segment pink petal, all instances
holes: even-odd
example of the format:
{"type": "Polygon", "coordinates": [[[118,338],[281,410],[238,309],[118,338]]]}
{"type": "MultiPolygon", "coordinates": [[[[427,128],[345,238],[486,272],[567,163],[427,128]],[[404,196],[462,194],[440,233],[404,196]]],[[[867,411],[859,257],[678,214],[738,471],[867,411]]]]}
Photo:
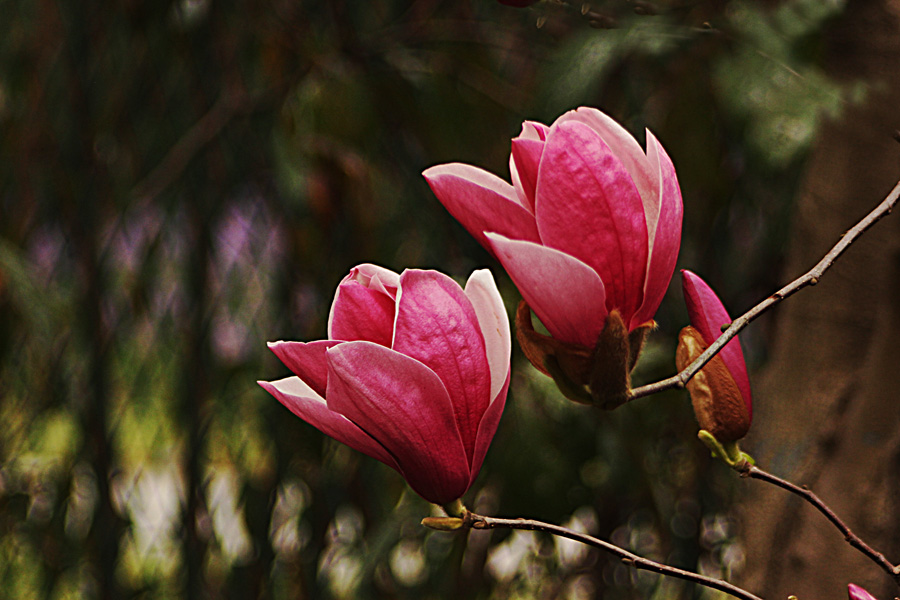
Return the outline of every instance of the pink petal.
{"type": "Polygon", "coordinates": [[[399,285],[399,275],[393,271],[388,269],[374,264],[364,263],[353,268],[344,280],[354,280],[362,284],[366,287],[380,291],[394,298],[399,285]]]}
{"type": "Polygon", "coordinates": [[[553,127],[545,147],[540,169],[535,208],[536,220],[543,243],[575,257],[594,268],[605,285],[607,309],[618,308],[627,323],[641,304],[648,253],[647,231],[642,201],[630,175],[608,146],[591,128],[580,122],[568,121],[553,127]]]}
{"type": "Polygon", "coordinates": [[[542,123],[534,121],[523,121],[521,132],[517,137],[520,139],[530,139],[544,141],[550,129],[550,127],[542,123]]]}
{"type": "Polygon", "coordinates": [[[533,214],[535,199],[535,191],[539,166],[544,145],[544,141],[529,139],[517,138],[512,140],[512,149],[510,157],[510,171],[513,184],[520,199],[524,199],[524,204],[533,214]]]}
{"type": "Polygon", "coordinates": [[[470,476],[469,485],[473,483],[479,472],[486,454],[498,427],[505,405],[510,380],[511,372],[507,372],[506,378],[497,394],[492,400],[490,405],[484,414],[478,430],[470,476]]]}
{"type": "Polygon", "coordinates": [[[340,412],[384,446],[396,460],[400,471],[413,489],[427,500],[441,504],[452,501],[462,496],[468,488],[470,469],[457,425],[454,410],[446,390],[437,375],[420,362],[391,350],[369,342],[349,342],[328,350],[329,372],[327,396],[329,408],[340,412]]]}
{"type": "Polygon", "coordinates": [[[659,208],[653,220],[648,215],[648,232],[650,243],[650,256],[644,290],[644,299],[640,309],[633,318],[629,327],[633,328],[652,320],[665,294],[673,274],[680,246],[683,207],[681,194],[673,164],[665,151],[651,132],[647,131],[648,158],[657,173],[659,196],[655,201],[659,208]]]}
{"type": "Polygon", "coordinates": [[[513,184],[522,204],[533,214],[534,210],[534,196],[536,181],[536,176],[544,141],[550,128],[541,123],[526,120],[522,125],[522,129],[519,135],[512,140],[512,151],[510,155],[510,171],[513,184]],[[523,169],[528,171],[525,175],[527,181],[522,183],[523,169]]]}
{"type": "MultiPolygon", "coordinates": [[[[700,332],[707,344],[713,343],[722,333],[721,326],[733,322],[715,292],[698,276],[687,270],[682,270],[682,284],[690,321],[693,327],[700,332]]],[[[737,384],[748,410],[748,415],[752,417],[752,400],[750,384],[743,353],[738,339],[734,338],[723,347],[719,354],[737,384]]]]}
{"type": "Polygon", "coordinates": [[[878,600],[865,589],[855,584],[851,583],[852,584],[848,584],[848,594],[850,600],[878,600]]]}
{"type": "Polygon", "coordinates": [[[502,298],[491,274],[486,268],[471,273],[464,290],[474,309],[485,344],[485,350],[491,378],[490,398],[496,398],[500,390],[504,386],[510,372],[511,336],[508,316],[502,298]]]}
{"type": "Polygon", "coordinates": [[[538,316],[552,336],[560,340],[593,348],[605,322],[607,314],[604,283],[593,269],[576,258],[554,249],[529,242],[509,239],[497,234],[487,234],[495,253],[519,290],[526,302],[538,316]]]}
{"type": "Polygon", "coordinates": [[[319,395],[324,397],[327,381],[327,371],[326,350],[342,342],[330,340],[321,340],[308,343],[280,341],[268,344],[269,349],[273,351],[276,355],[288,368],[308,385],[319,395]]]}
{"type": "Polygon", "coordinates": [[[272,382],[259,381],[258,383],[297,416],[329,436],[347,445],[400,471],[398,464],[386,449],[377,441],[344,416],[329,409],[324,399],[298,377],[291,377],[272,382]]]}
{"type": "Polygon", "coordinates": [[[402,273],[393,346],[394,350],[421,362],[439,376],[451,399],[463,444],[471,463],[480,420],[491,399],[491,374],[480,324],[472,303],[457,283],[444,274],[434,271],[407,270],[402,273]]]}
{"type": "Polygon", "coordinates": [[[592,107],[580,107],[563,115],[555,122],[577,121],[585,124],[598,133],[614,155],[619,159],[631,176],[644,204],[645,210],[648,214],[648,223],[651,219],[649,215],[657,211],[652,205],[648,207],[648,203],[658,203],[659,182],[657,169],[650,162],[634,136],[608,115],[592,107]]]}
{"type": "Polygon", "coordinates": [[[497,232],[516,239],[539,240],[533,214],[520,201],[513,187],[498,177],[475,167],[458,163],[430,167],[423,174],[436,196],[450,213],[456,219],[489,251],[490,247],[484,235],[485,231],[497,232]]]}
{"type": "Polygon", "coordinates": [[[386,346],[390,346],[392,336],[395,307],[395,300],[388,294],[384,292],[380,280],[376,279],[376,287],[370,287],[348,276],[339,286],[330,312],[328,328],[330,338],[334,340],[355,341],[359,340],[370,341],[386,346]]]}

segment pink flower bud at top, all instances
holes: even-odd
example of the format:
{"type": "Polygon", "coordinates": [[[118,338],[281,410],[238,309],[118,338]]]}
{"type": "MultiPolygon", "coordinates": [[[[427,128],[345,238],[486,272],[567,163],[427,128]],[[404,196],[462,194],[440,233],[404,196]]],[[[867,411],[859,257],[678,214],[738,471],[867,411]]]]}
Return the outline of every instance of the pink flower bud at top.
{"type": "Polygon", "coordinates": [[[511,339],[507,314],[491,274],[486,269],[473,272],[464,289],[447,276],[435,271],[407,270],[400,274],[367,263],[351,270],[338,287],[328,322],[329,339],[306,343],[278,341],[269,347],[296,376],[260,384],[296,415],[337,440],[396,469],[420,496],[437,504],[448,504],[461,497],[476,478],[501,416],[509,386],[511,339]]]}
{"type": "MultiPolygon", "coordinates": [[[[423,174],[442,205],[504,266],[525,300],[554,340],[591,356],[594,352],[611,313],[617,312],[628,336],[642,328],[649,329],[671,279],[680,245],[683,204],[673,163],[651,132],[646,132],[646,152],[624,128],[598,109],[583,107],[560,116],[551,126],[527,121],[513,142],[510,160],[511,183],[474,166],[457,163],[429,167],[423,174]]],[[[593,363],[579,370],[589,374],[596,369],[593,363]]],[[[634,366],[629,349],[629,358],[618,363],[634,366]]],[[[537,368],[546,371],[546,365],[532,361],[537,368]]]]}
{"type": "MultiPolygon", "coordinates": [[[[687,384],[696,416],[701,429],[708,431],[721,443],[733,442],[744,437],[749,429],[752,417],[752,402],[748,375],[739,342],[736,338],[729,341],[687,384]]],[[[677,369],[683,370],[705,351],[721,334],[722,326],[730,325],[731,319],[717,296],[705,282],[692,272],[684,270],[682,282],[691,325],[681,330],[676,356],[677,369]]]]}

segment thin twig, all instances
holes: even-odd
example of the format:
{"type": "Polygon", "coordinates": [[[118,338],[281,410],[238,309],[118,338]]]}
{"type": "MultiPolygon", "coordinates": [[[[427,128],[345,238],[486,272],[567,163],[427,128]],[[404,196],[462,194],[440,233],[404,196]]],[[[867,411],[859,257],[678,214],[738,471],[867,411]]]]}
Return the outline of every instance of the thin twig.
{"type": "Polygon", "coordinates": [[[845,233],[837,243],[811,270],[782,288],[733,321],[730,325],[700,356],[684,369],[672,377],[633,389],[629,397],[629,401],[662,391],[675,388],[683,388],[690,379],[750,322],[775,305],[803,288],[817,284],[824,272],[830,268],[838,257],[861,235],[879,220],[890,213],[900,197],[900,181],[880,204],[853,227],[845,233]]]}
{"type": "Polygon", "coordinates": [[[891,576],[896,584],[900,587],[900,565],[894,565],[881,553],[873,549],[855,534],[850,529],[834,512],[830,507],[808,488],[796,485],[746,462],[737,469],[741,476],[764,481],[770,483],[801,497],[820,512],[843,534],[846,541],[852,546],[868,557],[891,576]]]}
{"type": "Polygon", "coordinates": [[[639,556],[609,542],[564,527],[530,519],[506,519],[482,516],[467,511],[463,518],[465,525],[474,529],[491,529],[504,528],[545,532],[561,537],[568,538],[605,551],[618,556],[623,563],[636,569],[649,571],[695,583],[703,586],[721,591],[744,600],[761,600],[760,598],[745,590],[727,582],[656,562],[639,556]]]}

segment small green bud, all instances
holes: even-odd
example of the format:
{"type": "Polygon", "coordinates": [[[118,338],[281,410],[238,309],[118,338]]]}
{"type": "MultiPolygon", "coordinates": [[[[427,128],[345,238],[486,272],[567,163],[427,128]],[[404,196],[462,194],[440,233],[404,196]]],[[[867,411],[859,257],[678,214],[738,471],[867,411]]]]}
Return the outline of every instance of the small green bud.
{"type": "Polygon", "coordinates": [[[432,529],[440,531],[455,531],[461,529],[463,526],[464,522],[462,518],[454,517],[427,517],[422,519],[421,524],[432,529]]]}

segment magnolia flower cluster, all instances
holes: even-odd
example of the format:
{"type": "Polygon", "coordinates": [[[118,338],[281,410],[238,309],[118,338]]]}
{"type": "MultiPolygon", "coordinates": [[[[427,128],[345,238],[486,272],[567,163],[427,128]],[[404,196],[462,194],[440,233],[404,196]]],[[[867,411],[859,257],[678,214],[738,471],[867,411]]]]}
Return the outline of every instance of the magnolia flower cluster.
{"type": "MultiPolygon", "coordinates": [[[[682,199],[673,163],[653,134],[646,131],[646,152],[625,129],[597,109],[582,108],[564,114],[550,125],[527,121],[511,145],[510,182],[476,167],[457,163],[432,167],[423,174],[438,199],[503,266],[524,297],[517,312],[518,338],[529,361],[556,380],[561,391],[572,399],[611,408],[628,399],[631,373],[673,274],[681,239],[682,199]],[[550,335],[535,330],[532,312],[550,335]]],[[[300,418],[347,445],[396,469],[425,500],[446,505],[460,498],[474,482],[499,423],[510,379],[511,336],[506,310],[490,272],[476,270],[463,288],[445,275],[434,271],[406,270],[401,275],[371,264],[354,267],[337,288],[328,323],[328,339],[306,343],[281,341],[269,345],[294,376],[260,384],[300,418]]],[[[743,435],[750,422],[750,392],[739,344],[734,340],[691,389],[701,427],[734,440],[743,435]]],[[[696,275],[685,273],[685,293],[693,326],[682,359],[690,361],[715,339],[718,326],[730,320],[715,295],[696,275]]]]}

